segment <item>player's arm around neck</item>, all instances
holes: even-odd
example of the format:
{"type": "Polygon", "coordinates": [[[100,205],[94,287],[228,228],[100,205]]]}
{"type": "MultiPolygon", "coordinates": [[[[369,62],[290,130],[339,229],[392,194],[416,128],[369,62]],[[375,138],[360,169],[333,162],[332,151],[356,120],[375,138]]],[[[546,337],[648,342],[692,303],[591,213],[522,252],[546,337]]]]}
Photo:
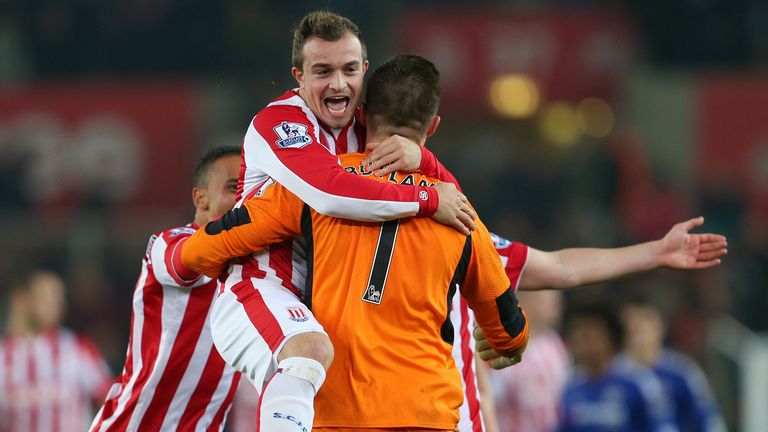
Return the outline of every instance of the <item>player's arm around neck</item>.
{"type": "Polygon", "coordinates": [[[301,234],[301,215],[303,204],[296,196],[277,183],[266,187],[261,196],[248,199],[243,204],[197,230],[185,243],[182,250],[182,261],[185,266],[209,277],[217,277],[222,274],[228,261],[257,252],[271,245],[301,234]]]}

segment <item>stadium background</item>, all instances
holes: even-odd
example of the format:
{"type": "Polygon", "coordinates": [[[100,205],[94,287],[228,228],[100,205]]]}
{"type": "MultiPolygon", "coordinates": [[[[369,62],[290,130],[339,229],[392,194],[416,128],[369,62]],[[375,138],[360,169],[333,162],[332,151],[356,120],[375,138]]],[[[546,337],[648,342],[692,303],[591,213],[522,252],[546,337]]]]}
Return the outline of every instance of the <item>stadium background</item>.
{"type": "Polygon", "coordinates": [[[44,267],[60,272],[68,283],[68,325],[96,340],[117,373],[124,359],[130,316],[131,294],[150,233],[191,220],[190,184],[193,165],[205,149],[220,144],[240,144],[246,125],[256,111],[295,83],[290,74],[290,28],[305,12],[324,7],[352,18],[363,30],[373,68],[395,52],[416,52],[433,60],[442,71],[444,90],[441,127],[429,146],[456,175],[488,226],[498,234],[547,250],[571,246],[613,246],[659,238],[674,222],[704,214],[706,230],[728,235],[730,253],[719,268],[693,273],[661,271],[569,293],[569,302],[604,297],[619,300],[624,293],[648,293],[669,314],[669,343],[698,359],[709,374],[731,430],[750,430],[751,425],[768,424],[764,407],[768,369],[764,335],[768,327],[768,47],[768,3],[761,1],[584,0],[317,2],[123,0],[110,2],[79,0],[0,1],[0,285],[4,291],[26,269],[44,267]]]}

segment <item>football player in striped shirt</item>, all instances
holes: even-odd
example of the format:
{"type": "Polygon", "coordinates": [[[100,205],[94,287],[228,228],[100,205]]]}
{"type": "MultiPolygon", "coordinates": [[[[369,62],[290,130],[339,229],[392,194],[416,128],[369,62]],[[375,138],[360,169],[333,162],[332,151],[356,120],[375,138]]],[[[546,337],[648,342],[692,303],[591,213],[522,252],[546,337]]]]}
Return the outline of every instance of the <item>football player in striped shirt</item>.
{"type": "Polygon", "coordinates": [[[92,414],[92,408],[104,397],[113,376],[99,352],[90,341],[61,326],[66,307],[64,282],[56,273],[39,270],[32,273],[12,294],[9,333],[0,343],[0,430],[18,432],[63,432],[86,429],[92,414]]]}
{"type": "Polygon", "coordinates": [[[217,282],[190,270],[180,262],[181,246],[197,228],[222,215],[234,205],[241,150],[236,147],[217,147],[205,154],[196,167],[191,197],[195,208],[193,222],[155,233],[150,238],[134,293],[130,338],[123,372],[113,385],[101,409],[92,423],[90,431],[152,431],[221,430],[239,380],[239,373],[226,364],[214,347],[211,335],[209,313],[217,291],[217,282]]]}
{"type": "MultiPolygon", "coordinates": [[[[293,32],[292,73],[298,85],[273,101],[253,118],[244,138],[238,197],[241,201],[254,195],[269,178],[278,181],[322,214],[364,221],[384,221],[406,216],[428,216],[465,234],[474,229],[474,212],[451,182],[442,183],[433,188],[422,185],[367,181],[347,172],[339,166],[337,154],[360,151],[365,143],[359,104],[368,63],[358,27],[348,19],[332,13],[317,11],[304,16],[293,32]]],[[[227,278],[226,293],[217,299],[217,303],[229,303],[227,319],[237,319],[244,328],[259,329],[290,310],[297,314],[311,314],[297,299],[307,267],[301,244],[290,240],[269,247],[248,260],[227,278]],[[283,288],[294,295],[279,299],[266,299],[261,292],[283,288]]],[[[283,376],[298,376],[306,393],[314,393],[315,387],[305,377],[321,377],[331,362],[333,349],[327,336],[311,327],[297,324],[297,332],[268,336],[274,343],[270,351],[293,363],[283,376]]],[[[390,141],[407,142],[398,149],[408,148],[407,153],[389,152],[409,162],[400,168],[412,171],[418,170],[442,181],[445,170],[428,150],[400,137],[391,137],[390,141]]],[[[237,366],[259,389],[266,372],[261,357],[239,356],[237,366]]],[[[290,397],[293,393],[287,388],[279,397],[290,397]]],[[[273,390],[280,387],[279,379],[272,383],[273,390]]]]}

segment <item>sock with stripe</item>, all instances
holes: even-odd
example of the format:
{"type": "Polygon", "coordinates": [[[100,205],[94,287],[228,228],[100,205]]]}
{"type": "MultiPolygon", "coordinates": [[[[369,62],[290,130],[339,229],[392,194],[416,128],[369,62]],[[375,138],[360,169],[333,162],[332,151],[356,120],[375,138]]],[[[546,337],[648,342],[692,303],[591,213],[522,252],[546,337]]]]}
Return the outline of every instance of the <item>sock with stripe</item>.
{"type": "Polygon", "coordinates": [[[300,357],[292,357],[283,360],[277,366],[277,370],[263,390],[259,404],[258,417],[258,431],[265,432],[311,432],[314,416],[313,401],[316,393],[325,379],[325,370],[320,363],[312,359],[300,357]]]}

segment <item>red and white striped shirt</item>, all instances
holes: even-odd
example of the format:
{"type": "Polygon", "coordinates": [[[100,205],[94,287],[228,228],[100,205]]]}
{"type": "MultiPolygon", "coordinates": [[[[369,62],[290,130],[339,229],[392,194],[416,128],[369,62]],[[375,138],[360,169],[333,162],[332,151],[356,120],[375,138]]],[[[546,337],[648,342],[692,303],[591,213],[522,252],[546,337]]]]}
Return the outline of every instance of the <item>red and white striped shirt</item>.
{"type": "Polygon", "coordinates": [[[26,337],[7,337],[0,341],[0,432],[64,432],[85,430],[91,417],[93,403],[104,397],[113,376],[100,354],[92,343],[67,329],[61,328],[26,337]]]}
{"type": "MultiPolygon", "coordinates": [[[[350,219],[376,221],[420,214],[431,214],[436,210],[438,199],[433,188],[370,181],[358,175],[347,173],[340,165],[337,154],[362,151],[365,146],[365,129],[355,117],[345,128],[331,130],[323,126],[295,90],[290,90],[273,101],[254,117],[244,138],[238,192],[238,205],[256,194],[262,185],[270,179],[280,183],[320,213],[350,219]],[[424,201],[422,191],[426,191],[428,199],[424,201]]],[[[306,257],[301,238],[272,245],[245,261],[238,277],[270,280],[285,287],[300,297],[304,287],[306,272],[306,257]]],[[[423,148],[420,171],[427,175],[446,181],[456,182],[452,175],[440,164],[432,153],[423,148]]]]}
{"type": "Polygon", "coordinates": [[[500,432],[526,431],[535,432],[549,432],[554,430],[558,424],[558,409],[570,369],[570,359],[564,344],[557,333],[547,328],[541,328],[530,340],[520,364],[501,370],[490,370],[490,379],[494,393],[499,423],[500,432]]]}
{"type": "Polygon", "coordinates": [[[416,215],[430,215],[437,210],[438,199],[435,189],[417,185],[399,185],[382,182],[371,182],[364,178],[346,172],[340,165],[335,154],[362,151],[365,144],[363,138],[364,130],[355,118],[344,128],[331,130],[321,125],[304,101],[295,90],[289,90],[258,113],[251,122],[244,138],[239,191],[238,197],[247,197],[270,177],[291,191],[319,213],[330,216],[365,221],[380,221],[416,215]]]}
{"type": "Polygon", "coordinates": [[[131,331],[124,370],[110,390],[105,403],[91,425],[91,431],[209,431],[222,430],[225,418],[238,383],[240,374],[226,364],[214,347],[210,329],[209,313],[216,294],[217,281],[197,275],[192,275],[180,265],[181,244],[198,228],[194,223],[157,233],[151,237],[142,265],[142,270],[134,292],[131,331]]]}

